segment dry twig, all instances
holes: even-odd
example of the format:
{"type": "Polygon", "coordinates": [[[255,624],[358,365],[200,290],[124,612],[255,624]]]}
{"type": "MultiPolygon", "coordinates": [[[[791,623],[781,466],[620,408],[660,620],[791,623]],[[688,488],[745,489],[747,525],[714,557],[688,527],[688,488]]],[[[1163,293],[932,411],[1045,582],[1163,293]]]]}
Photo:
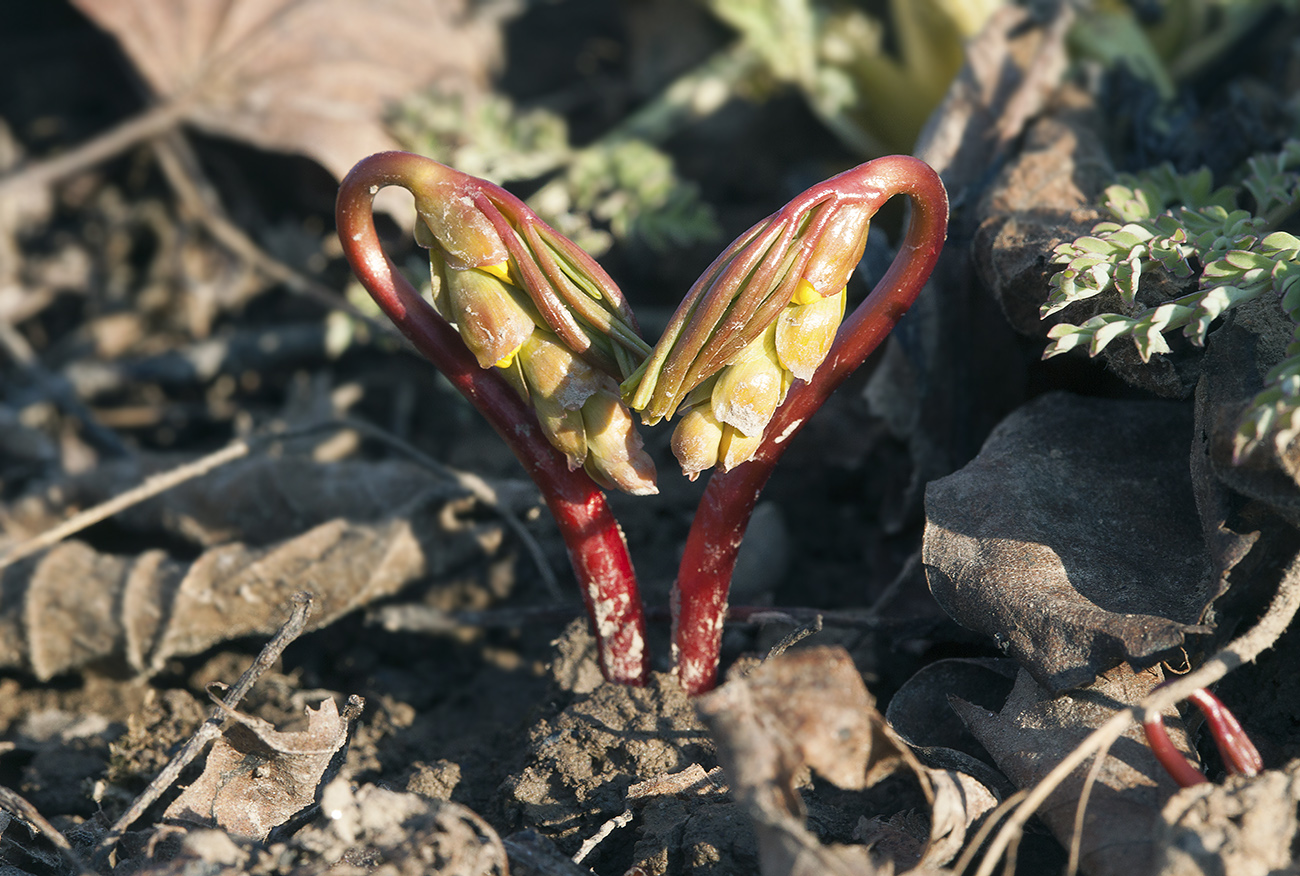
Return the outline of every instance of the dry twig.
{"type": "Polygon", "coordinates": [[[165,176],[186,211],[204,226],[221,245],[269,278],[284,285],[292,292],[308,298],[328,309],[342,312],[366,325],[378,335],[401,339],[405,348],[410,351],[410,347],[390,323],[373,318],[359,310],[333,290],[272,256],[227,217],[215,188],[207,181],[187,139],[180,130],[172,130],[154,140],[153,149],[165,176]]]}
{"type": "Polygon", "coordinates": [[[1300,553],[1286,567],[1274,598],[1264,615],[1254,627],[1212,656],[1199,668],[1162,686],[1141,701],[1118,713],[1094,731],[1031,790],[995,836],[975,876],[991,876],[998,862],[1022,833],[1024,825],[1054,790],[1077,768],[1091,756],[1106,749],[1134,723],[1142,720],[1147,710],[1160,711],[1179,702],[1196,689],[1210,686],[1235,669],[1254,661],[1261,653],[1271,647],[1289,626],[1300,607],[1300,553]]]}
{"type": "Polygon", "coordinates": [[[312,596],[306,593],[299,593],[294,598],[294,609],[289,619],[266,645],[253,663],[227,691],[221,702],[185,745],[106,833],[96,848],[93,859],[97,866],[106,864],[117,843],[129,828],[179,777],[184,768],[197,757],[208,744],[219,736],[227,715],[226,710],[235,709],[260,677],[275,664],[286,647],[303,632],[311,612],[312,596]]]}
{"type": "Polygon", "coordinates": [[[329,429],[352,429],[387,444],[435,474],[454,482],[472,496],[496,512],[505,525],[516,535],[533,560],[550,595],[558,600],[563,598],[557,579],[540,546],[517,517],[501,505],[493,488],[477,475],[458,471],[440,463],[385,430],[363,421],[344,418],[317,422],[298,428],[235,441],[220,450],[201,458],[147,478],[142,484],[111,499],[76,514],[59,524],[0,554],[0,571],[20,560],[50,547],[79,532],[120,512],[195,478],[201,477],[221,466],[249,455],[265,443],[285,440],[329,429]]]}
{"type": "Polygon", "coordinates": [[[67,863],[81,876],[94,876],[94,872],[72,847],[66,838],[23,797],[7,787],[0,786],[0,810],[7,811],[33,828],[54,845],[67,863]]]}
{"type": "Polygon", "coordinates": [[[22,559],[54,545],[66,538],[116,514],[185,482],[200,477],[225,464],[248,455],[255,441],[241,439],[216,452],[168,471],[147,478],[142,484],[107,501],[78,513],[52,528],[17,545],[0,556],[0,571],[22,559]]]}

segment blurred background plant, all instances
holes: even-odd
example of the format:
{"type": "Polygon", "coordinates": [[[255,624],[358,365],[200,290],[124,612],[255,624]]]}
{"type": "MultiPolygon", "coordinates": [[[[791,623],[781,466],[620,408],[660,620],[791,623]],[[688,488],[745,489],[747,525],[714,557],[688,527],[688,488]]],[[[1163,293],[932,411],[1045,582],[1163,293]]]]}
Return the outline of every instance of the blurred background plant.
{"type": "MultiPolygon", "coordinates": [[[[861,158],[911,151],[923,127],[964,63],[967,44],[1009,0],[895,0],[865,4],[810,0],[700,0],[703,6],[738,37],[668,84],[619,125],[586,145],[575,144],[562,114],[542,106],[520,106],[501,93],[468,94],[429,89],[399,102],[389,116],[389,129],[405,148],[500,184],[534,188],[528,204],[555,227],[597,256],[619,243],[644,247],[656,254],[718,240],[721,229],[698,184],[684,179],[661,144],[694,120],[713,113],[731,98],[765,99],[791,87],[844,146],[861,158]]],[[[1074,58],[1126,73],[1152,86],[1161,102],[1173,101],[1180,83],[1200,72],[1273,9],[1297,6],[1294,0],[1097,0],[1093,2],[1029,3],[1044,20],[1062,9],[1074,15],[1069,41],[1074,58]]]]}
{"type": "Polygon", "coordinates": [[[1273,10],[1283,8],[1293,12],[1297,7],[1295,0],[1096,0],[1084,6],[1088,14],[1079,17],[1070,35],[1071,46],[1078,57],[1094,59],[1110,67],[1122,65],[1132,74],[1155,87],[1161,99],[1166,101],[1174,99],[1179,84],[1200,73],[1273,10]]]}
{"type": "Polygon", "coordinates": [[[891,0],[881,16],[873,15],[858,5],[800,0],[706,0],[711,11],[739,33],[744,47],[762,60],[765,73],[778,83],[797,86],[815,113],[846,145],[865,157],[910,150],[926,120],[963,64],[965,42],[976,34],[1005,0],[891,0]]]}
{"type": "Polygon", "coordinates": [[[711,208],[701,200],[698,185],[680,179],[669,156],[644,138],[615,133],[583,148],[572,145],[564,117],[546,108],[518,109],[509,98],[499,94],[468,96],[431,90],[414,96],[397,105],[389,126],[405,148],[471,174],[505,186],[555,176],[528,199],[530,206],[543,218],[594,256],[606,253],[615,241],[644,246],[657,254],[717,238],[720,232],[711,208]]]}

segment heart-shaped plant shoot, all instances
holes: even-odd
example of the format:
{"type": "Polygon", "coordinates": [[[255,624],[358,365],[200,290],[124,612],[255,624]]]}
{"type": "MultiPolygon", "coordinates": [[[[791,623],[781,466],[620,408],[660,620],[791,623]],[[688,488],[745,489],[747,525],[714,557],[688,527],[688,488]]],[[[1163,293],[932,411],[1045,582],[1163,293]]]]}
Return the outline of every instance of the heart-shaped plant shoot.
{"type": "Polygon", "coordinates": [[[726,599],[739,545],[760,492],[785,446],[815,409],[881,342],[925,286],[946,234],[947,197],[936,173],[917,159],[898,155],[871,161],[813,187],[734,241],[693,286],[655,348],[646,344],[619,289],[597,263],[505,190],[419,156],[391,151],[367,157],[342,181],[337,206],[338,233],[353,270],[389,318],[489,420],[538,484],[565,540],[594,631],[602,673],[611,681],[644,685],[648,668],[644,615],[625,541],[600,489],[612,488],[639,495],[656,493],[654,468],[632,423],[633,409],[649,425],[680,415],[671,443],[687,477],[717,466],[692,526],[673,595],[673,670],[689,693],[703,693],[715,684],[726,599]],[[398,273],[379,245],[372,214],[373,196],[385,185],[400,185],[413,193],[419,218],[415,237],[430,253],[432,289],[427,300],[398,273]],[[870,218],[894,195],[906,195],[913,206],[906,236],[889,271],[844,323],[846,281],[862,256],[870,218]]]}

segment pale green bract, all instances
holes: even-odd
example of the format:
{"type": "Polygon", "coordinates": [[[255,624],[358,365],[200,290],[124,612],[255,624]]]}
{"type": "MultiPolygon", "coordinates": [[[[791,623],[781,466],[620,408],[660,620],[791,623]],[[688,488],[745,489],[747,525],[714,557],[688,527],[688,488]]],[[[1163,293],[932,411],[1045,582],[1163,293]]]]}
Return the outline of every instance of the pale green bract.
{"type": "Polygon", "coordinates": [[[1245,411],[1235,439],[1234,456],[1239,461],[1270,435],[1280,449],[1300,434],[1300,239],[1286,232],[1271,231],[1300,207],[1300,141],[1289,141],[1280,152],[1251,158],[1241,184],[1214,189],[1208,169],[1180,176],[1167,164],[1106,188],[1104,207],[1117,220],[1098,223],[1088,235],[1056,247],[1053,261],[1065,267],[1050,279],[1051,293],[1039,312],[1043,319],[1075,303],[1114,289],[1127,312],[1099,314],[1080,324],[1061,323],[1050,328],[1044,359],[1081,347],[1094,357],[1116,339],[1131,338],[1143,361],[1171,351],[1164,335],[1179,328],[1194,345],[1203,346],[1212,323],[1227,311],[1271,292],[1298,327],[1285,359],[1266,376],[1265,386],[1245,411]],[[1155,272],[1182,282],[1196,280],[1196,291],[1147,308],[1135,301],[1143,275],[1155,272]],[[1252,196],[1254,212],[1237,208],[1237,197],[1244,191],[1252,196]]]}

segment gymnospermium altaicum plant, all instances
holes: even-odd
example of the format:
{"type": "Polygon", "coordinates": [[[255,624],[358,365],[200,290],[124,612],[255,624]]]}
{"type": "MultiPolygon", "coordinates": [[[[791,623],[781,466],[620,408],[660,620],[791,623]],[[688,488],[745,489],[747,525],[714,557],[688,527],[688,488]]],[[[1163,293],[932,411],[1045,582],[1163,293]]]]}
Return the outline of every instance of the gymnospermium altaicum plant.
{"type": "Polygon", "coordinates": [[[1225,312],[1270,293],[1279,296],[1284,311],[1298,326],[1284,358],[1266,375],[1264,387],[1251,402],[1239,423],[1234,442],[1234,461],[1240,461],[1270,436],[1281,449],[1300,435],[1300,237],[1276,229],[1300,207],[1300,140],[1291,140],[1279,152],[1251,157],[1241,183],[1215,188],[1208,168],[1181,176],[1166,164],[1107,187],[1103,206],[1114,218],[1096,225],[1088,235],[1055,247],[1055,261],[1065,267],[1051,278],[1051,293],[1039,313],[1043,319],[1077,302],[1115,289],[1128,313],[1101,313],[1080,324],[1061,323],[1051,328],[1044,359],[1083,347],[1094,357],[1116,339],[1131,338],[1143,361],[1171,351],[1164,335],[1178,329],[1195,345],[1204,346],[1211,324],[1225,312]],[[1135,301],[1142,275],[1161,271],[1178,281],[1196,280],[1196,291],[1144,308],[1135,301]],[[1242,193],[1249,193],[1253,210],[1237,206],[1242,193]]]}

